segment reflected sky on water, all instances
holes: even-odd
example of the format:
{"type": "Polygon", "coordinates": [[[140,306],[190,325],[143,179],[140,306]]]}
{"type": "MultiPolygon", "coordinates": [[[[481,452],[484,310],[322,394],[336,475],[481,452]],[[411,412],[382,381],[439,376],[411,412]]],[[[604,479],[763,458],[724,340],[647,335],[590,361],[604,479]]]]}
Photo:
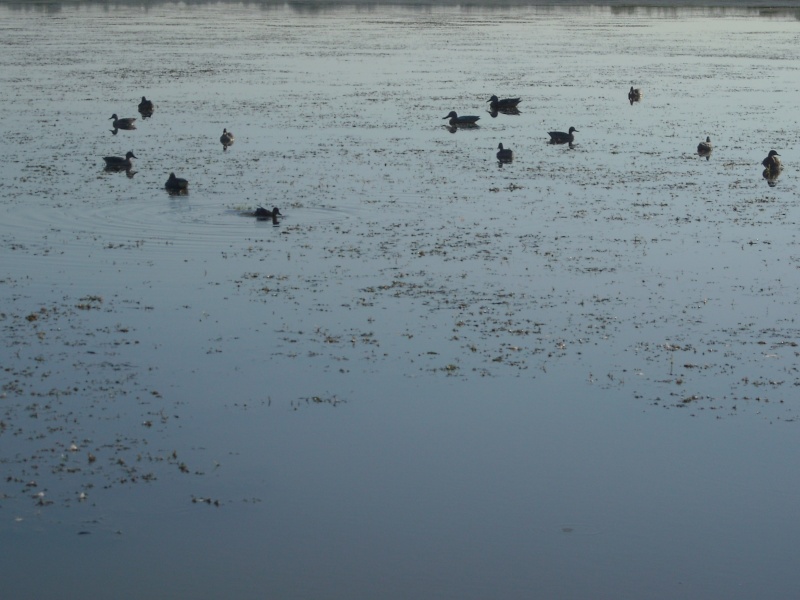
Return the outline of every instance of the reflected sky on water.
{"type": "Polygon", "coordinates": [[[11,595],[86,597],[500,598],[612,596],[626,598],[789,597],[798,583],[795,565],[797,289],[798,46],[796,12],[735,8],[444,6],[292,4],[17,4],[0,6],[0,97],[3,101],[0,218],[2,360],[0,529],[3,587],[11,595]],[[522,97],[519,114],[491,114],[490,95],[522,97]],[[786,166],[777,178],[764,180],[760,160],[777,147],[786,166]],[[448,129],[442,118],[452,110],[480,116],[477,127],[448,129]],[[107,172],[102,158],[132,151],[137,158],[129,171],[107,172]],[[548,145],[547,131],[577,129],[575,145],[548,145]],[[188,194],[170,195],[163,187],[170,172],[189,180],[188,194]],[[135,130],[108,131],[113,114],[137,118],[135,130]],[[258,205],[282,210],[277,224],[250,216],[258,205]],[[515,150],[513,163],[496,163],[498,142],[515,150]],[[147,119],[136,111],[142,94],[156,103],[147,119]],[[709,157],[695,154],[708,135],[715,144],[709,157]],[[218,141],[224,128],[237,136],[226,151],[218,141]],[[640,102],[628,102],[630,86],[644,90],[640,102]]]}

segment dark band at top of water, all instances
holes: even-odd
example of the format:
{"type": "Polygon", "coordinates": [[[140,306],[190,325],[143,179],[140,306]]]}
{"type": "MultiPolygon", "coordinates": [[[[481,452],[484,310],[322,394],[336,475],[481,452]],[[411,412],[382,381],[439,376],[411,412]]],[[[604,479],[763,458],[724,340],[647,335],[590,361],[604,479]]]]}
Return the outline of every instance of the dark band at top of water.
{"type": "MultiPolygon", "coordinates": [[[[525,7],[584,8],[601,6],[623,11],[634,11],[640,8],[666,10],[671,11],[685,8],[698,9],[711,8],[716,10],[733,9],[756,9],[762,14],[794,14],[800,20],[800,12],[795,1],[791,0],[604,0],[597,2],[586,0],[382,0],[293,0],[286,2],[282,0],[252,0],[245,2],[229,2],[233,4],[242,4],[267,8],[278,8],[289,7],[296,10],[310,12],[328,10],[344,7],[369,7],[392,6],[425,9],[436,7],[461,7],[465,9],[505,9],[525,7]]],[[[0,4],[13,9],[37,9],[47,11],[58,10],[67,6],[100,4],[107,6],[139,6],[146,7],[171,4],[176,2],[160,0],[136,0],[107,2],[82,0],[58,2],[46,0],[0,0],[0,4]]],[[[184,0],[180,3],[191,6],[226,3],[207,0],[184,0]]]]}

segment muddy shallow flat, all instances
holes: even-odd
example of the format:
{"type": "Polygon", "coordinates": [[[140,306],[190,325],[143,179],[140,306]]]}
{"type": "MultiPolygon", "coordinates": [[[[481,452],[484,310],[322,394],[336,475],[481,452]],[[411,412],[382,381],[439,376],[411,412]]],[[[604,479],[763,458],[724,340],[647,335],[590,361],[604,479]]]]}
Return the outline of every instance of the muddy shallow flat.
{"type": "Polygon", "coordinates": [[[794,563],[798,399],[797,292],[799,21],[792,10],[545,7],[329,7],[220,4],[80,5],[0,4],[0,159],[0,308],[2,383],[0,394],[0,531],[3,587],[15,596],[119,597],[438,598],[532,597],[725,598],[786,597],[800,584],[794,563]],[[490,95],[522,97],[519,114],[489,113],[490,95]],[[777,178],[764,178],[761,160],[776,148],[786,165],[777,178]],[[104,171],[103,156],[137,155],[129,173],[104,171]],[[450,112],[479,115],[478,127],[449,129],[444,117],[450,112]],[[170,195],[163,187],[170,172],[189,180],[188,194],[170,195]],[[577,129],[574,146],[548,144],[547,131],[577,129]],[[278,223],[242,216],[259,206],[281,208],[278,223]],[[135,130],[111,132],[113,114],[137,118],[135,130]],[[152,117],[137,114],[142,94],[156,102],[152,117]],[[514,150],[513,163],[497,163],[498,143],[514,150]],[[715,146],[709,158],[696,153],[707,135],[715,146]],[[219,141],[224,128],[237,136],[226,151],[219,141]],[[627,101],[631,85],[643,90],[640,102],[627,101]]]}

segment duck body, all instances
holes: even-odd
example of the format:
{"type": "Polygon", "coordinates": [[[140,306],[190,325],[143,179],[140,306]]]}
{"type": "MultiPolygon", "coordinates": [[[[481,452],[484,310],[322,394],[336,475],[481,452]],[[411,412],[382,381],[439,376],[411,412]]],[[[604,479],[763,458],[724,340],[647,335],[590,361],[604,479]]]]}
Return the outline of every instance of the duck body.
{"type": "Polygon", "coordinates": [[[118,118],[117,114],[114,114],[109,118],[113,120],[112,126],[116,129],[122,129],[129,130],[136,129],[135,124],[136,118],[118,118]]]}
{"type": "Polygon", "coordinates": [[[143,115],[152,115],[155,107],[153,102],[151,100],[147,100],[143,95],[141,101],[138,106],[138,111],[143,115]]]}
{"type": "Polygon", "coordinates": [[[778,154],[776,150],[771,150],[766,158],[762,162],[763,167],[764,165],[766,171],[773,174],[776,174],[782,170],[782,164],[778,154]]]}
{"type": "Polygon", "coordinates": [[[502,142],[498,146],[498,151],[496,155],[499,162],[513,162],[513,151],[510,149],[504,148],[502,142]]]}
{"type": "Polygon", "coordinates": [[[455,111],[452,111],[442,119],[449,119],[449,124],[454,127],[461,126],[475,126],[480,117],[471,115],[458,116],[455,111]]]}
{"type": "Polygon", "coordinates": [[[188,191],[188,181],[185,179],[176,177],[173,171],[165,184],[166,189],[172,192],[181,192],[188,191]]]}
{"type": "Polygon", "coordinates": [[[278,216],[282,216],[282,215],[277,207],[275,207],[271,210],[258,206],[252,215],[259,219],[271,219],[275,220],[278,216]]]}
{"type": "Polygon", "coordinates": [[[632,104],[641,100],[643,95],[640,89],[638,88],[631,87],[628,94],[628,98],[631,104],[632,104]]]}
{"type": "Polygon", "coordinates": [[[509,98],[499,99],[496,95],[492,95],[492,97],[488,101],[492,110],[495,111],[501,112],[505,110],[511,110],[516,109],[522,98],[509,98]]]}
{"type": "Polygon", "coordinates": [[[568,143],[571,145],[574,141],[574,133],[579,131],[573,127],[570,127],[568,132],[561,132],[559,131],[547,132],[551,139],[550,140],[550,144],[561,144],[568,143]]]}
{"type": "Polygon", "coordinates": [[[132,151],[127,152],[125,157],[113,156],[104,157],[107,169],[116,169],[114,170],[130,169],[134,166],[131,159],[136,158],[132,151]]]}
{"type": "Polygon", "coordinates": [[[710,139],[710,136],[707,136],[706,140],[698,144],[697,150],[698,154],[702,155],[706,155],[711,153],[713,149],[713,146],[710,139]]]}
{"type": "Polygon", "coordinates": [[[233,133],[228,131],[224,129],[219,141],[222,143],[224,150],[227,150],[227,147],[233,144],[235,139],[233,133]]]}

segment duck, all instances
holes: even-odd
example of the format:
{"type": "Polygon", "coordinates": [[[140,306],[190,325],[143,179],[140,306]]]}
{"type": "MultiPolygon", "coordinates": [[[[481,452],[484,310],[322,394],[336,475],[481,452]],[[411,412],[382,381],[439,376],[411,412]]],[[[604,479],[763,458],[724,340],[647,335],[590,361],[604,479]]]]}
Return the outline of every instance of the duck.
{"type": "Polygon", "coordinates": [[[226,148],[234,143],[234,135],[232,132],[228,132],[225,128],[220,138],[220,142],[222,143],[224,151],[228,149],[226,148]]]}
{"type": "Polygon", "coordinates": [[[475,126],[480,117],[478,116],[464,115],[466,116],[458,116],[455,111],[452,111],[442,119],[449,119],[449,124],[454,127],[457,126],[475,126]]]}
{"type": "Polygon", "coordinates": [[[107,169],[115,169],[119,170],[126,169],[130,169],[134,166],[131,159],[137,158],[132,151],[126,153],[125,157],[113,156],[104,157],[107,169]]]}
{"type": "Polygon", "coordinates": [[[632,104],[641,100],[643,95],[639,88],[635,88],[631,86],[630,90],[628,94],[628,98],[631,104],[632,104]]]}
{"type": "Polygon", "coordinates": [[[573,127],[570,127],[568,132],[562,132],[558,131],[548,132],[550,138],[550,144],[561,144],[568,143],[571,145],[574,141],[574,137],[573,132],[578,132],[578,130],[573,127]]]}
{"type": "Polygon", "coordinates": [[[765,167],[765,171],[772,174],[776,174],[782,170],[782,166],[780,158],[777,158],[780,156],[777,151],[771,150],[766,158],[762,161],[762,165],[765,167]]]}
{"type": "Polygon", "coordinates": [[[501,111],[515,109],[521,100],[521,98],[510,98],[498,99],[497,95],[492,95],[488,101],[492,110],[495,111],[501,111]]]}
{"type": "Polygon", "coordinates": [[[166,189],[172,192],[182,192],[188,190],[188,181],[185,179],[176,177],[173,171],[165,184],[166,189]]]}
{"type": "Polygon", "coordinates": [[[282,214],[276,206],[271,210],[258,206],[252,215],[259,219],[263,219],[272,218],[274,221],[278,216],[282,216],[282,214]]]}
{"type": "Polygon", "coordinates": [[[711,153],[713,148],[710,138],[710,136],[707,136],[706,140],[699,143],[697,149],[698,154],[702,155],[706,155],[711,153]]]}
{"type": "Polygon", "coordinates": [[[112,124],[115,129],[123,129],[127,130],[136,129],[135,124],[136,118],[118,118],[117,114],[113,114],[109,119],[113,119],[113,124],[112,124]]]}
{"type": "Polygon", "coordinates": [[[142,99],[138,106],[138,111],[143,114],[153,114],[155,106],[151,100],[147,100],[145,96],[142,96],[142,99]]]}
{"type": "Polygon", "coordinates": [[[502,143],[499,143],[498,147],[498,151],[496,155],[499,162],[511,162],[513,159],[513,150],[504,148],[502,143]]]}

